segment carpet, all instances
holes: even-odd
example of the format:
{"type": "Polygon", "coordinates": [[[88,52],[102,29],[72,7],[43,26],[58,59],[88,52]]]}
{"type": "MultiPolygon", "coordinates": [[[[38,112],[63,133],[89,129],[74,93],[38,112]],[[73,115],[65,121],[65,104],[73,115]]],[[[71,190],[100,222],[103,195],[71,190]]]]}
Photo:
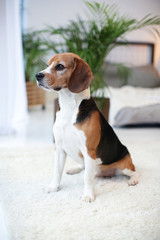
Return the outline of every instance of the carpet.
{"type": "MultiPolygon", "coordinates": [[[[127,144],[135,163],[137,170],[141,174],[140,183],[136,186],[130,188],[127,184],[128,178],[123,176],[101,179],[96,179],[96,201],[92,203],[83,202],[80,198],[83,191],[83,172],[76,175],[71,176],[64,173],[62,181],[62,189],[56,193],[46,193],[45,189],[52,179],[53,159],[53,145],[34,147],[21,147],[8,149],[4,147],[0,149],[0,199],[4,208],[5,218],[7,221],[7,227],[11,240],[95,240],[160,240],[160,139],[159,137],[151,141],[137,142],[130,140],[127,144]]],[[[66,170],[74,164],[71,159],[67,159],[66,170]]]]}

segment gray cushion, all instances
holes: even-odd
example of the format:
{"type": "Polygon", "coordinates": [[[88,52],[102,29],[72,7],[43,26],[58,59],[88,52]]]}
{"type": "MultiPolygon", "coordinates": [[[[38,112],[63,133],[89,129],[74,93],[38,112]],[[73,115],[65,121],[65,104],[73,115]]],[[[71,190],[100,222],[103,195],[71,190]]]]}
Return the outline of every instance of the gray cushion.
{"type": "Polygon", "coordinates": [[[115,117],[115,124],[114,122],[115,127],[118,127],[127,125],[142,124],[160,124],[160,104],[154,104],[156,105],[152,105],[141,107],[134,107],[136,108],[130,107],[126,107],[120,110],[115,117]]]}
{"type": "Polygon", "coordinates": [[[127,80],[119,76],[116,64],[106,63],[104,65],[103,77],[108,86],[116,87],[117,88],[121,87],[125,85],[148,88],[154,88],[160,86],[160,76],[158,72],[154,66],[150,65],[141,66],[137,67],[129,67],[129,72],[127,80]]]}
{"type": "Polygon", "coordinates": [[[145,65],[147,66],[134,67],[130,68],[130,72],[129,77],[127,83],[127,85],[142,87],[146,88],[150,88],[159,87],[160,85],[160,77],[158,72],[155,68],[154,66],[150,65],[145,65]]]}

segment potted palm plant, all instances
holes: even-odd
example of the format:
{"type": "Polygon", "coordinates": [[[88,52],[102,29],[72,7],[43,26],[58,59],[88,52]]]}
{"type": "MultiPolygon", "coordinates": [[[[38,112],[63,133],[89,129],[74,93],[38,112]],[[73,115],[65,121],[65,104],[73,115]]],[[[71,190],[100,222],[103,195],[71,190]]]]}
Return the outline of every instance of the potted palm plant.
{"type": "Polygon", "coordinates": [[[23,50],[24,60],[25,74],[26,86],[27,92],[28,106],[29,107],[37,105],[41,105],[44,110],[45,107],[45,91],[44,91],[37,87],[37,85],[35,81],[35,73],[39,72],[42,69],[46,67],[46,65],[44,59],[48,51],[48,50],[41,36],[42,32],[36,31],[30,31],[27,33],[22,35],[23,43],[23,50]]]}
{"type": "MultiPolygon", "coordinates": [[[[130,18],[124,16],[120,16],[115,5],[110,5],[104,2],[101,4],[95,1],[93,3],[89,2],[85,2],[89,10],[88,19],[87,21],[82,20],[79,16],[77,20],[73,20],[65,27],[55,28],[51,26],[48,27],[48,33],[53,37],[57,34],[60,38],[60,42],[48,42],[48,47],[56,53],[63,52],[72,52],[77,54],[88,63],[92,71],[94,76],[94,80],[91,85],[91,93],[95,92],[99,88],[103,89],[106,84],[103,78],[103,68],[106,56],[110,53],[111,50],[122,43],[118,41],[123,38],[124,39],[125,34],[131,31],[151,26],[154,26],[154,27],[149,30],[157,33],[160,37],[160,34],[155,27],[155,25],[160,25],[160,17],[148,15],[140,20],[132,19],[134,18],[128,19],[130,18]]],[[[103,109],[107,109],[103,107],[104,99],[102,96],[102,101],[98,101],[103,109]]],[[[108,109],[103,115],[107,116],[108,109]]]]}

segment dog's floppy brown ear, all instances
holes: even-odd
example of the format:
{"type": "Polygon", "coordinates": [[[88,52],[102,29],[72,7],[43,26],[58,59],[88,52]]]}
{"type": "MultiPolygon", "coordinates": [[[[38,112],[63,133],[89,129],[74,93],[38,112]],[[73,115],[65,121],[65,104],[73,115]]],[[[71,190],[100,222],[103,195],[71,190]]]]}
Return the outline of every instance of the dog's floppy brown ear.
{"type": "Polygon", "coordinates": [[[75,93],[79,93],[86,89],[87,89],[91,82],[93,78],[93,75],[91,70],[87,63],[83,60],[78,58],[75,58],[75,63],[74,69],[69,80],[68,84],[68,88],[71,92],[75,93]]]}

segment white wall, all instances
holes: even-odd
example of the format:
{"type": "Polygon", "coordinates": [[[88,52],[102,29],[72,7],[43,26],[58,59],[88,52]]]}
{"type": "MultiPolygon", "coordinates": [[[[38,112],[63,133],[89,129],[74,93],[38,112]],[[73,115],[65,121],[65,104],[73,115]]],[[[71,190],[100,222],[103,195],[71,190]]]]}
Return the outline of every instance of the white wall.
{"type": "MultiPolygon", "coordinates": [[[[27,10],[26,8],[27,15],[27,28],[40,29],[45,27],[45,25],[51,25],[55,27],[62,25],[66,25],[71,19],[76,19],[76,16],[79,15],[84,18],[86,18],[86,13],[87,9],[83,0],[27,0],[27,10]]],[[[106,2],[110,4],[116,4],[119,10],[120,14],[124,14],[128,16],[133,18],[140,19],[146,15],[150,13],[156,15],[160,15],[160,0],[107,0],[106,2]]],[[[138,30],[131,33],[126,36],[129,40],[145,41],[149,41],[154,42],[156,47],[155,52],[155,63],[159,65],[160,57],[160,39],[156,38],[149,32],[142,30],[138,30]]],[[[103,2],[103,0],[99,0],[99,2],[103,2]]]]}

